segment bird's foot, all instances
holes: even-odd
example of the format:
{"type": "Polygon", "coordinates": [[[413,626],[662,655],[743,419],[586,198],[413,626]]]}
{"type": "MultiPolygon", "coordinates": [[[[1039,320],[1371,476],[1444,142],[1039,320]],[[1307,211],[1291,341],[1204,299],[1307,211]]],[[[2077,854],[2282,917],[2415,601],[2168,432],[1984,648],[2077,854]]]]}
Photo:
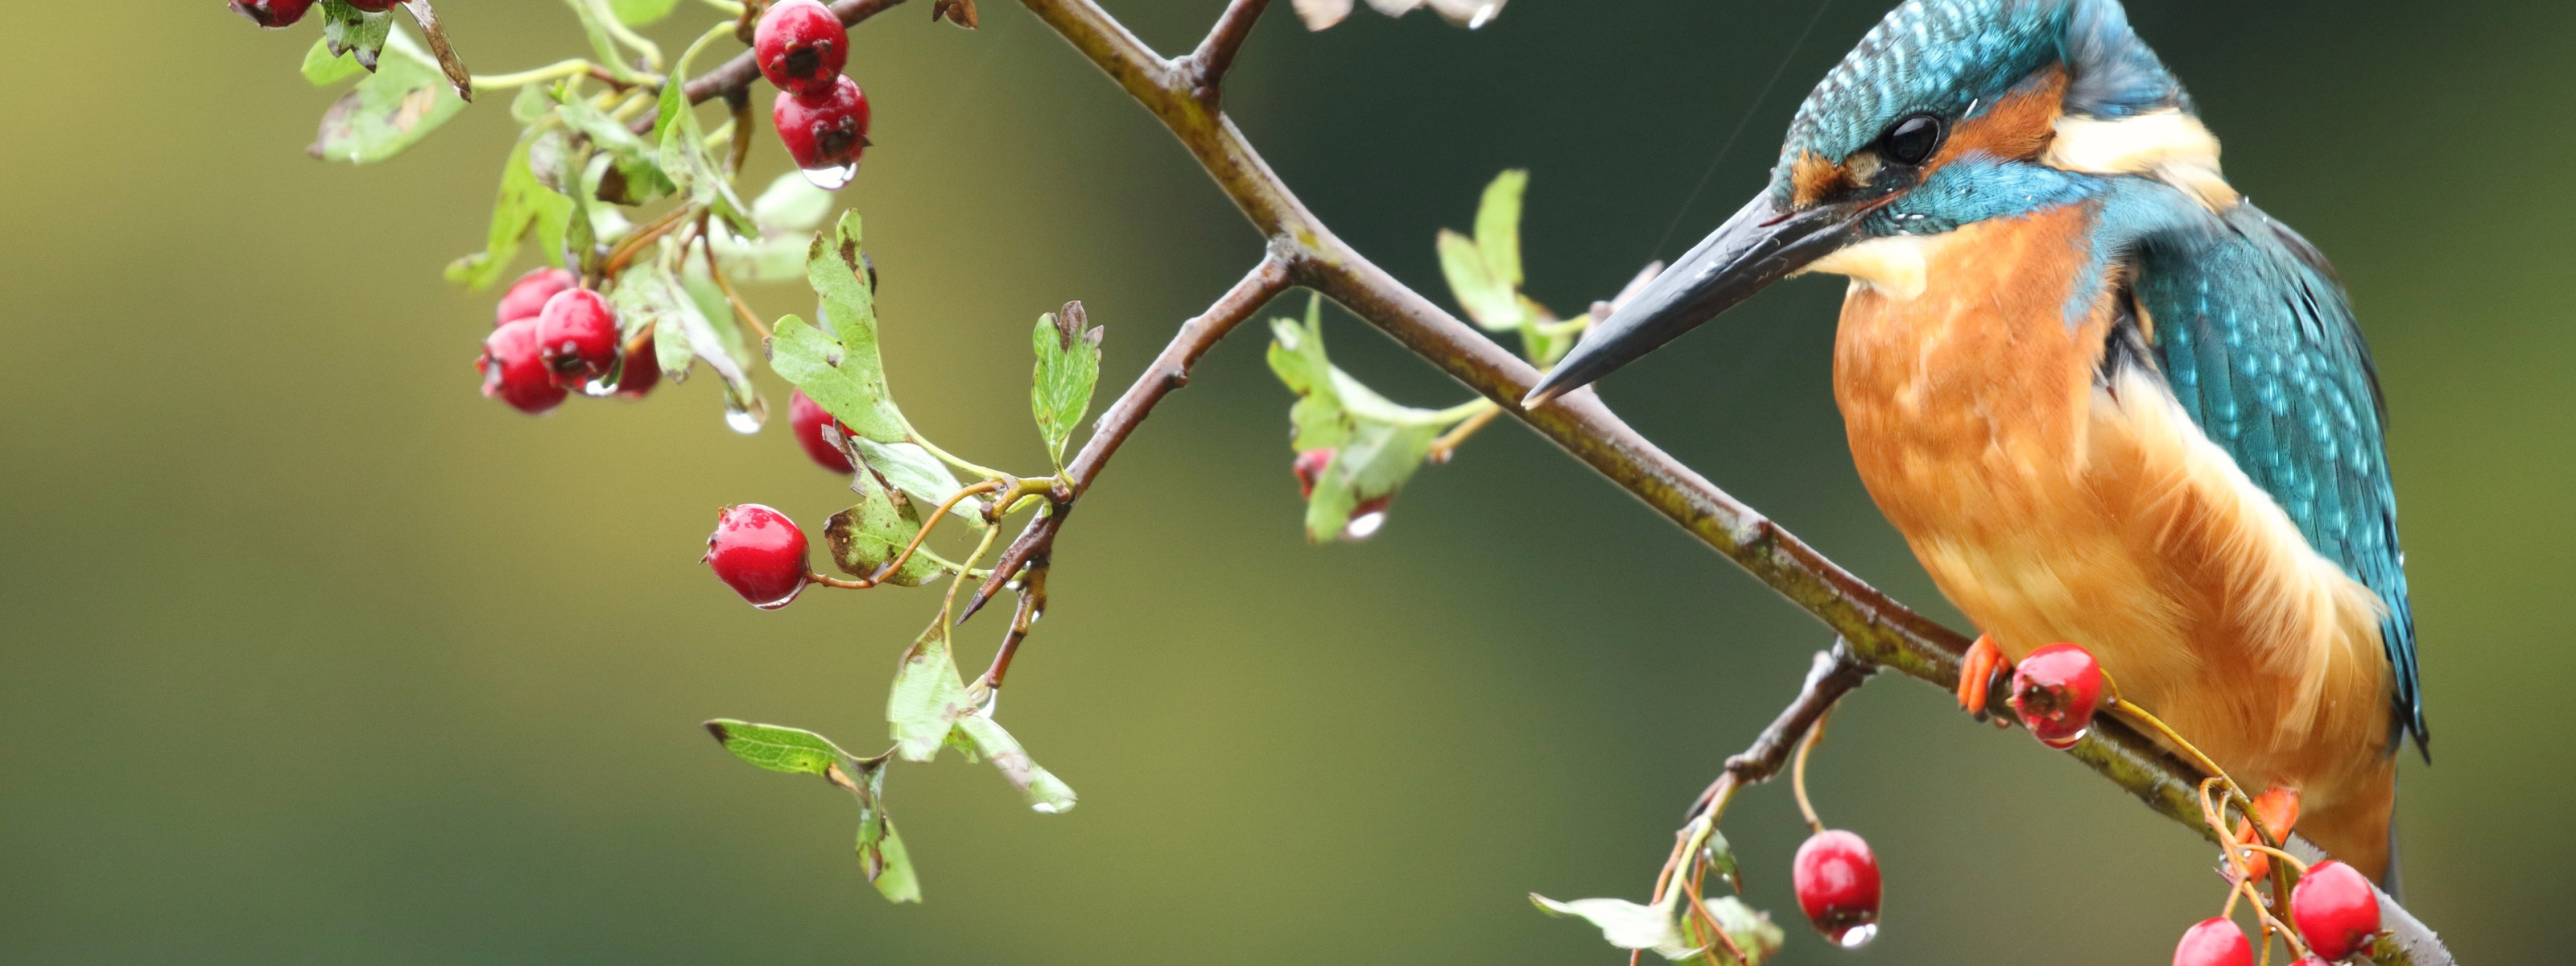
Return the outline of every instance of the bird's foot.
{"type": "MultiPolygon", "coordinates": [[[[1987,711],[1996,678],[2012,671],[2012,665],[1988,636],[1981,634],[1963,656],[1956,695],[1962,709],[1984,720],[1989,720],[1987,711]]],[[[1998,715],[1992,719],[1999,728],[2007,726],[2007,719],[1998,715]]]]}
{"type": "MultiPolygon", "coordinates": [[[[2263,829],[2284,843],[2300,815],[2300,794],[2298,789],[2274,786],[2253,797],[2253,814],[2260,819],[2263,829]]],[[[2270,857],[2263,852],[2249,849],[2245,851],[2247,872],[2253,880],[2261,880],[2269,875],[2270,857]]],[[[2259,839],[2252,822],[2239,820],[2234,838],[2239,846],[2255,844],[2259,839]]]]}

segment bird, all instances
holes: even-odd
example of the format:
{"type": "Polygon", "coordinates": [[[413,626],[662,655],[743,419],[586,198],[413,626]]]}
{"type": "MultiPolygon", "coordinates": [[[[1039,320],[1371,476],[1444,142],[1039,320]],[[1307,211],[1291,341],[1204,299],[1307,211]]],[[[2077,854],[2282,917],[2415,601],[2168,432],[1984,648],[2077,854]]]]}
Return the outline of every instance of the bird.
{"type": "Polygon", "coordinates": [[[2431,760],[2386,442],[2387,407],[2349,297],[2321,252],[2230,185],[2194,101],[2113,0],[1906,0],[1871,29],[1799,106],[1764,189],[1598,326],[1531,389],[1525,407],[1580,389],[1789,276],[1820,272],[1849,278],[1833,349],[1833,389],[1859,479],[1940,590],[1979,631],[1963,662],[1958,700],[1976,712],[2012,663],[2054,642],[2090,649],[2125,701],[2155,715],[2256,796],[2257,813],[2393,889],[2396,758],[2408,737],[2431,760]]]}

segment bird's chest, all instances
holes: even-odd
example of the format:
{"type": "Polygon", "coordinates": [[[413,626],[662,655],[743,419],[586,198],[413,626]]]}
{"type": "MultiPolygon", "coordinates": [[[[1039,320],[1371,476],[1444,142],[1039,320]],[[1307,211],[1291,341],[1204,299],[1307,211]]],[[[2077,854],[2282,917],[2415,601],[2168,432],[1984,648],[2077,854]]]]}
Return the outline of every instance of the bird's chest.
{"type": "Polygon", "coordinates": [[[2096,371],[2109,325],[2108,299],[2069,322],[2068,305],[2077,285],[2094,285],[2079,247],[2082,213],[2064,210],[1980,223],[1915,246],[1923,260],[1923,284],[1911,296],[1856,283],[1841,317],[1835,356],[1835,389],[1857,468],[1873,497],[1947,594],[2016,658],[2031,648],[2078,635],[2135,637],[2160,606],[2138,596],[2152,593],[2131,534],[2105,505],[2090,455],[2096,371]]]}

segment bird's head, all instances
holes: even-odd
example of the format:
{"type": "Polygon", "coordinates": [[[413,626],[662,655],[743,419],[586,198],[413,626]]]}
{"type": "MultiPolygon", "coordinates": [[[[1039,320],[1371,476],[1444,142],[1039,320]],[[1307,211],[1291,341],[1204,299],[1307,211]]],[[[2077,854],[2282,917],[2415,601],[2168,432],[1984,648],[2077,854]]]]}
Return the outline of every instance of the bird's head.
{"type": "Polygon", "coordinates": [[[1969,224],[2082,200],[2115,177],[2164,180],[2216,209],[2236,202],[2217,170],[2217,143],[2199,122],[2181,85],[2132,31],[2118,0],[1907,0],[1872,29],[1801,104],[1768,186],[1585,339],[1527,397],[1531,406],[1601,378],[1785,277],[1807,271],[1839,272],[1906,298],[1924,287],[1921,243],[1969,224]]]}

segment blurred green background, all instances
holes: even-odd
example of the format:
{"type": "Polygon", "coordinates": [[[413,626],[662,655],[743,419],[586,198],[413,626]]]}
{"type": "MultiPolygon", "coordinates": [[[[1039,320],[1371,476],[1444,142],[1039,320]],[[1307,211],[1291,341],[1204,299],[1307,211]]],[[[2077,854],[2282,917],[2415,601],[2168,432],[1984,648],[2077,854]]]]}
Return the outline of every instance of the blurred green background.
{"type": "MultiPolygon", "coordinates": [[[[511,123],[494,95],[405,156],[371,169],[312,162],[300,152],[330,97],[295,75],[315,27],[270,34],[200,1],[22,12],[1,35],[0,290],[12,362],[0,409],[0,960],[16,963],[1616,963],[1592,929],[1534,913],[1523,894],[1642,896],[1691,796],[1775,713],[1828,633],[1602,481],[1508,422],[1415,480],[1374,542],[1308,547],[1283,442],[1289,398],[1263,368],[1257,329],[1223,344],[1114,463],[1059,550],[1051,614],[1013,674],[1004,721],[1084,798],[1067,816],[1033,815],[987,767],[902,766],[889,784],[929,902],[892,908],[858,874],[845,796],[731,761],[695,724],[717,715],[801,725],[873,748],[894,658],[936,605],[927,590],[815,594],[777,614],[748,609],[695,562],[718,505],[761,500],[816,524],[849,495],[796,451],[780,420],[754,437],[725,429],[711,378],[531,420],[478,396],[471,367],[494,297],[445,287],[439,267],[478,245],[511,123]]],[[[2563,945],[2555,910],[2575,885],[2565,575],[2576,572],[2565,267],[2576,233],[2567,4],[2133,2],[2134,21],[2199,96],[2237,184],[2332,255],[2355,296],[2385,381],[2439,765],[2406,764],[2401,818],[2412,906],[2470,963],[2541,962],[2563,945]]],[[[1481,32],[1367,13],[1310,36],[1276,3],[1229,85],[1231,110],[1280,171],[1346,239],[1445,303],[1430,242],[1502,167],[1530,167],[1530,291],[1568,313],[1688,245],[1759,184],[1794,102],[1879,14],[1885,1],[1815,2],[1518,0],[1481,32]]],[[[1157,125],[1014,3],[987,0],[979,33],[933,25],[918,2],[858,30],[852,70],[873,95],[878,146],[843,201],[868,216],[898,397],[923,429],[966,456],[1034,471],[1044,461],[1025,411],[1030,320],[1070,297],[1107,325],[1111,389],[1259,255],[1259,241],[1157,125]]],[[[1814,775],[1827,820],[1870,836],[1888,871],[1886,932],[1859,954],[1831,951],[1796,922],[1784,870],[1801,832],[1784,788],[1756,791],[1727,818],[1757,901],[1791,926],[1790,962],[2164,962],[2178,931],[2222,902],[2206,847],[2060,756],[1965,720],[1935,688],[1891,677],[1848,701],[1814,775]]],[[[1884,588],[1950,618],[1851,472],[1826,382],[1838,280],[1788,284],[1621,376],[1604,394],[1654,439],[1884,588]]],[[[471,64],[498,73],[577,52],[578,27],[556,3],[452,0],[441,6],[471,64]]],[[[1405,402],[1446,405],[1464,393],[1352,319],[1327,321],[1338,360],[1405,402]]],[[[1113,2],[1162,51],[1193,44],[1219,0],[1113,2]]],[[[810,310],[806,292],[754,291],[764,314],[810,310]]],[[[975,666],[1003,628],[987,615],[961,641],[975,666]]],[[[704,8],[652,32],[675,51],[704,8]]],[[[784,166],[764,133],[750,185],[784,166]]]]}

